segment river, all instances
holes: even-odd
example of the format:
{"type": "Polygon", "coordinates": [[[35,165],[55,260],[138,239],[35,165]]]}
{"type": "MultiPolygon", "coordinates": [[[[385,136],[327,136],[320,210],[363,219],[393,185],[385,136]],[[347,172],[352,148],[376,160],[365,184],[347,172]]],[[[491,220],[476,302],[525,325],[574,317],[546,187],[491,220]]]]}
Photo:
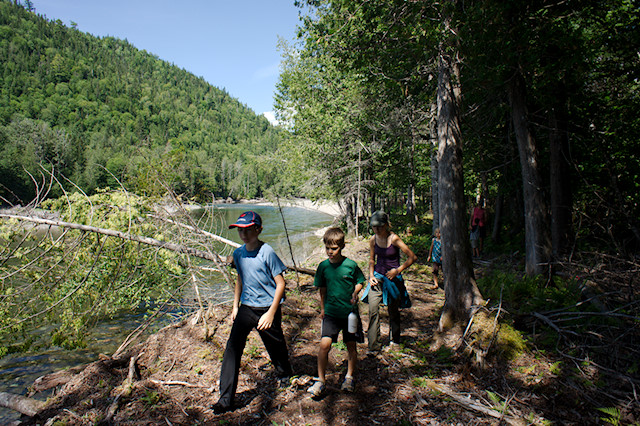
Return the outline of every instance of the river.
{"type": "MultiPolygon", "coordinates": [[[[206,217],[214,217],[201,226],[211,232],[241,244],[236,229],[228,229],[228,225],[235,222],[239,215],[246,210],[253,210],[262,216],[264,230],[259,238],[270,244],[286,264],[292,264],[292,252],[296,265],[307,258],[314,250],[322,247],[321,238],[322,230],[333,223],[334,217],[328,214],[298,207],[283,206],[281,210],[276,207],[265,205],[239,204],[222,204],[205,208],[216,212],[213,216],[205,215],[203,209],[191,212],[196,220],[206,217]],[[292,245],[290,250],[288,239],[292,245]],[[282,216],[286,225],[285,229],[282,216]]],[[[89,345],[81,350],[65,350],[61,348],[53,348],[42,351],[8,355],[0,360],[0,391],[26,395],[29,386],[40,376],[63,369],[96,361],[99,353],[112,354],[129,333],[144,321],[144,311],[124,315],[117,319],[99,324],[91,333],[88,339],[89,345]]],[[[0,408],[0,425],[19,419],[20,414],[8,409],[0,408]]],[[[155,329],[167,324],[171,319],[165,318],[159,321],[155,329]]],[[[49,394],[36,394],[36,398],[45,399],[49,394]]],[[[220,248],[223,253],[231,253],[232,248],[220,248]]],[[[48,330],[39,330],[41,334],[48,330]]]]}

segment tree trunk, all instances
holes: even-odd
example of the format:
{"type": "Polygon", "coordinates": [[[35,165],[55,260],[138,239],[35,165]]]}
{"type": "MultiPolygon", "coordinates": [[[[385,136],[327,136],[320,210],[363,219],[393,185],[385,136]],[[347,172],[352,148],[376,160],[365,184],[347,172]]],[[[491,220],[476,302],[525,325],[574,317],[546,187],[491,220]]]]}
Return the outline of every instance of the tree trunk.
{"type": "Polygon", "coordinates": [[[557,92],[559,97],[558,110],[552,110],[550,118],[551,135],[550,142],[550,182],[552,251],[554,258],[563,258],[568,252],[573,240],[572,223],[572,208],[573,204],[571,182],[571,166],[568,133],[566,129],[567,124],[565,111],[566,105],[566,92],[563,84],[557,92]]]}
{"type": "Polygon", "coordinates": [[[437,146],[431,156],[431,168],[432,186],[431,184],[432,192],[432,205],[433,221],[432,232],[435,232],[435,229],[439,228],[440,224],[439,207],[439,191],[438,193],[439,172],[437,146]]]}
{"type": "MultiPolygon", "coordinates": [[[[467,232],[466,212],[464,202],[462,156],[462,140],[459,119],[458,100],[460,95],[459,78],[459,65],[454,56],[449,56],[450,49],[443,45],[440,50],[438,69],[437,110],[438,153],[439,175],[438,183],[440,228],[442,243],[442,261],[444,277],[445,301],[439,325],[441,331],[451,327],[455,321],[464,321],[469,317],[472,307],[480,303],[482,298],[476,284],[471,259],[471,250],[467,232]]],[[[449,19],[444,20],[446,31],[456,32],[449,28],[449,19]]]]}
{"type": "Polygon", "coordinates": [[[418,218],[416,206],[416,188],[417,174],[415,164],[415,147],[418,142],[419,135],[418,132],[414,129],[411,141],[410,156],[410,183],[408,184],[407,197],[407,215],[412,218],[414,223],[417,224],[418,222],[418,218]]]}
{"type": "Polygon", "coordinates": [[[407,193],[406,208],[407,216],[413,219],[414,223],[418,223],[418,219],[416,209],[416,201],[415,186],[413,183],[409,183],[407,187],[407,193]]]}
{"type": "Polygon", "coordinates": [[[353,196],[347,196],[345,200],[346,207],[345,212],[346,210],[345,219],[347,227],[347,233],[351,235],[355,235],[354,207],[353,196]]]}
{"type": "Polygon", "coordinates": [[[498,244],[501,242],[501,233],[500,235],[502,221],[503,195],[499,190],[495,201],[494,212],[494,216],[493,220],[492,235],[491,233],[493,243],[498,244]]]}
{"type": "Polygon", "coordinates": [[[23,396],[4,392],[0,392],[0,406],[8,408],[12,410],[17,411],[28,416],[33,417],[44,408],[45,402],[29,398],[23,396]]]}
{"type": "Polygon", "coordinates": [[[540,176],[537,150],[534,138],[529,128],[527,107],[526,109],[524,80],[520,74],[513,78],[509,90],[509,97],[511,106],[513,123],[519,151],[523,183],[525,228],[525,268],[528,276],[540,275],[549,264],[551,244],[548,233],[547,220],[547,204],[543,195],[540,176]]]}

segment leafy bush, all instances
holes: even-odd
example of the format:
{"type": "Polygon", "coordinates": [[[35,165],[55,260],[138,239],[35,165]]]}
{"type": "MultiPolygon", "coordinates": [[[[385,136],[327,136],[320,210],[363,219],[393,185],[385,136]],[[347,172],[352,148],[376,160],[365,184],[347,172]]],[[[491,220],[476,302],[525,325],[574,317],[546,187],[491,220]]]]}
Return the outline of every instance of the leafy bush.
{"type": "MultiPolygon", "coordinates": [[[[0,254],[5,261],[0,267],[0,297],[4,300],[0,312],[0,353],[24,351],[40,337],[40,345],[54,345],[70,348],[85,346],[86,331],[103,318],[112,318],[124,310],[136,310],[141,307],[161,304],[181,281],[177,279],[183,272],[179,255],[172,252],[109,236],[77,230],[52,227],[41,231],[16,221],[1,221],[0,226],[0,238],[9,244],[0,254]],[[45,338],[46,333],[34,333],[37,329],[50,330],[50,339],[45,338]]],[[[44,208],[64,221],[90,225],[140,236],[162,239],[156,227],[145,218],[150,209],[144,199],[122,192],[102,191],[90,197],[76,194],[42,203],[44,208]]]]}
{"type": "Polygon", "coordinates": [[[510,272],[493,271],[477,280],[478,287],[485,298],[496,303],[501,299],[504,307],[515,312],[526,313],[537,311],[545,311],[573,305],[579,300],[580,294],[577,282],[573,280],[558,280],[555,285],[547,285],[542,277],[531,277],[510,272]]]}

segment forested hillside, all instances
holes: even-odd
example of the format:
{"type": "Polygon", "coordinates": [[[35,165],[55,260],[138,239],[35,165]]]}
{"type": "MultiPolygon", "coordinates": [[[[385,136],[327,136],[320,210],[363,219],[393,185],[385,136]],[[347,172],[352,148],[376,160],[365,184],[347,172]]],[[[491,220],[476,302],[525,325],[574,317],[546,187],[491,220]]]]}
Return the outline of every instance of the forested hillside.
{"type": "Polygon", "coordinates": [[[50,21],[7,0],[0,2],[0,193],[4,203],[28,203],[34,195],[34,186],[30,174],[40,181],[40,165],[54,172],[59,179],[68,178],[89,194],[97,188],[118,186],[118,179],[129,189],[144,194],[164,193],[166,183],[176,192],[206,200],[213,194],[219,197],[256,197],[275,183],[274,165],[268,157],[277,149],[281,135],[266,119],[204,80],[122,40],[110,37],[98,38],[65,26],[59,21],[50,21]]]}

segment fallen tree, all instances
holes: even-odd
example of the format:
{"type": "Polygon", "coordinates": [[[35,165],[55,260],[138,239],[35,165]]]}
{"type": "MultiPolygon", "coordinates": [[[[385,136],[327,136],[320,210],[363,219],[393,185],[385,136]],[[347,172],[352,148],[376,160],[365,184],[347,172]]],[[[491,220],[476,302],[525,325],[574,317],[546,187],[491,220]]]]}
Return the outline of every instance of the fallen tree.
{"type": "MultiPolygon", "coordinates": [[[[143,236],[129,234],[120,231],[58,220],[47,219],[34,216],[19,215],[0,213],[0,218],[13,219],[31,222],[39,224],[79,230],[87,232],[91,232],[114,237],[129,241],[136,242],[188,255],[207,260],[213,261],[218,266],[225,264],[231,264],[231,257],[223,257],[213,253],[200,250],[184,245],[159,240],[143,236]]],[[[209,236],[213,239],[238,248],[240,245],[217,235],[205,231],[199,230],[204,235],[209,236]]],[[[289,269],[310,275],[315,275],[315,270],[291,265],[284,265],[289,269]]],[[[188,227],[195,231],[193,227],[173,221],[170,222],[183,227],[188,227]]]]}
{"type": "Polygon", "coordinates": [[[4,392],[0,392],[0,406],[16,411],[28,416],[33,417],[45,407],[45,402],[19,395],[4,392]]]}

